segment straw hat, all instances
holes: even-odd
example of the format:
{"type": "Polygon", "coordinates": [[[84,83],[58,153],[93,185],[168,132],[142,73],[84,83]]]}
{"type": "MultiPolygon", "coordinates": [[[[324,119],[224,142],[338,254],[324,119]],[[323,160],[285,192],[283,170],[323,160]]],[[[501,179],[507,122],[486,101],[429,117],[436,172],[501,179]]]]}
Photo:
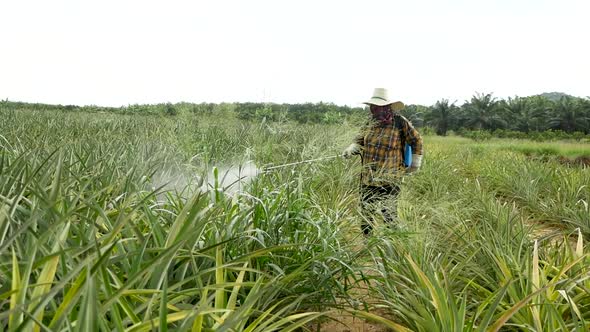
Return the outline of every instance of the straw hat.
{"type": "Polygon", "coordinates": [[[387,89],[383,88],[375,88],[372,96],[370,100],[364,102],[364,104],[371,105],[383,106],[387,105],[391,105],[392,110],[398,111],[404,108],[404,104],[400,101],[393,102],[389,98],[387,89]]]}

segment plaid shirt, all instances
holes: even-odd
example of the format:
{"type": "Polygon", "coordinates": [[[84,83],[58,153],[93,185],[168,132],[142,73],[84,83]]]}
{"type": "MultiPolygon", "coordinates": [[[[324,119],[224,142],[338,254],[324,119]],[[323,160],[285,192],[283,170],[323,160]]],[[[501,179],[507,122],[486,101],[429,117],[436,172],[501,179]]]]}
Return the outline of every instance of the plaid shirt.
{"type": "Polygon", "coordinates": [[[404,147],[406,143],[410,144],[413,154],[423,155],[423,140],[418,132],[409,121],[401,116],[395,116],[393,124],[387,125],[382,125],[379,123],[373,123],[366,126],[356,140],[357,144],[361,145],[363,151],[361,151],[363,167],[361,175],[361,181],[364,185],[375,186],[380,186],[394,182],[400,178],[405,172],[405,167],[403,163],[404,147]],[[400,131],[396,126],[395,121],[399,121],[402,117],[404,120],[401,125],[405,138],[405,142],[401,142],[400,131]]]}

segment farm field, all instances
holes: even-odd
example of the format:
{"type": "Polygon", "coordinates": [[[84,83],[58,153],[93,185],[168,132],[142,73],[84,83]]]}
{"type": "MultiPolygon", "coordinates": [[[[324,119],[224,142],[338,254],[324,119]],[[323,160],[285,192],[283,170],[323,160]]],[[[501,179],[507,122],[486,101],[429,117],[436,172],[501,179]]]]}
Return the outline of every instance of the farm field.
{"type": "Polygon", "coordinates": [[[590,156],[590,144],[584,141],[539,143],[522,140],[493,139],[481,142],[459,137],[425,136],[425,161],[421,171],[404,179],[398,209],[400,221],[397,227],[376,226],[375,235],[365,238],[361,235],[357,188],[360,160],[336,158],[263,172],[265,166],[338,155],[357,133],[355,124],[303,124],[239,120],[230,112],[219,115],[181,113],[175,116],[47,111],[0,111],[0,331],[235,331],[346,330],[346,325],[362,321],[376,331],[389,329],[397,331],[584,331],[590,329],[590,174],[589,167],[560,160],[590,156]],[[248,176],[238,188],[224,189],[236,174],[248,176]]]}

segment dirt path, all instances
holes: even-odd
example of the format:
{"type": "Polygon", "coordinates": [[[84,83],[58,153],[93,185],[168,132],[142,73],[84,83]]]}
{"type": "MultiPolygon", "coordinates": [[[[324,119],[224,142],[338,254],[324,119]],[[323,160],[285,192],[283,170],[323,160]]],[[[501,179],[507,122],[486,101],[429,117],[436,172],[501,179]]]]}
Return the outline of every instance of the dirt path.
{"type": "MultiPolygon", "coordinates": [[[[344,332],[382,332],[389,331],[386,327],[380,324],[368,321],[360,317],[357,317],[345,310],[338,310],[327,316],[333,319],[328,319],[324,321],[315,323],[308,328],[313,331],[344,332]]],[[[351,277],[350,283],[356,286],[349,291],[352,301],[361,304],[366,303],[371,307],[376,301],[371,295],[367,284],[363,281],[355,280],[351,277]]],[[[385,310],[378,310],[370,309],[371,313],[376,314],[383,317],[387,317],[385,310]]],[[[367,276],[374,276],[376,272],[368,267],[362,272],[367,276]]],[[[340,303],[345,307],[350,307],[349,303],[340,303]]],[[[360,241],[357,246],[365,246],[364,242],[360,241]]],[[[369,279],[369,284],[374,285],[374,280],[369,279]]],[[[352,239],[356,243],[359,239],[352,239]]]]}
{"type": "Polygon", "coordinates": [[[341,322],[331,321],[323,323],[319,323],[319,328],[316,324],[310,329],[313,331],[343,332],[382,332],[389,331],[385,327],[371,323],[365,321],[360,318],[351,316],[351,315],[343,311],[341,316],[336,317],[336,314],[332,317],[339,320],[341,322]]]}
{"type": "MultiPolygon", "coordinates": [[[[343,332],[384,332],[389,330],[387,328],[379,324],[367,321],[362,318],[353,316],[352,314],[344,310],[338,310],[328,316],[332,319],[324,321],[320,323],[314,323],[309,330],[316,331],[343,332]]],[[[373,302],[370,296],[367,288],[362,287],[358,287],[351,291],[351,294],[354,300],[358,301],[358,303],[369,303],[373,302]]],[[[372,311],[372,313],[385,317],[387,317],[385,312],[372,311]]]]}

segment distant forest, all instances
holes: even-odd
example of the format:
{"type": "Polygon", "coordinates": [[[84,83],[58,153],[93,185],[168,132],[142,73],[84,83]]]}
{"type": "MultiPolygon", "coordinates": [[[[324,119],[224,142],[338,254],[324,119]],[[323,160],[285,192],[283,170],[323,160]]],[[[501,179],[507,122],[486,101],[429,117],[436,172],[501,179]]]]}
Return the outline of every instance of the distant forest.
{"type": "MultiPolygon", "coordinates": [[[[533,96],[498,99],[491,94],[478,93],[461,105],[445,99],[439,100],[432,106],[408,105],[400,112],[416,126],[438,135],[453,133],[469,136],[469,132],[476,132],[483,136],[487,134],[503,137],[528,137],[544,133],[541,137],[551,136],[569,138],[583,138],[590,134],[590,97],[581,98],[553,92],[533,96]]],[[[273,103],[203,103],[199,104],[182,102],[174,104],[166,103],[151,105],[132,105],[116,107],[57,105],[17,102],[2,100],[0,104],[0,110],[35,110],[39,111],[52,110],[60,111],[107,112],[126,114],[134,114],[176,116],[183,113],[205,114],[226,113],[234,113],[237,118],[247,121],[293,121],[299,123],[315,123],[334,124],[359,120],[367,116],[367,111],[359,107],[340,106],[330,103],[279,104],[273,103]]]]}

